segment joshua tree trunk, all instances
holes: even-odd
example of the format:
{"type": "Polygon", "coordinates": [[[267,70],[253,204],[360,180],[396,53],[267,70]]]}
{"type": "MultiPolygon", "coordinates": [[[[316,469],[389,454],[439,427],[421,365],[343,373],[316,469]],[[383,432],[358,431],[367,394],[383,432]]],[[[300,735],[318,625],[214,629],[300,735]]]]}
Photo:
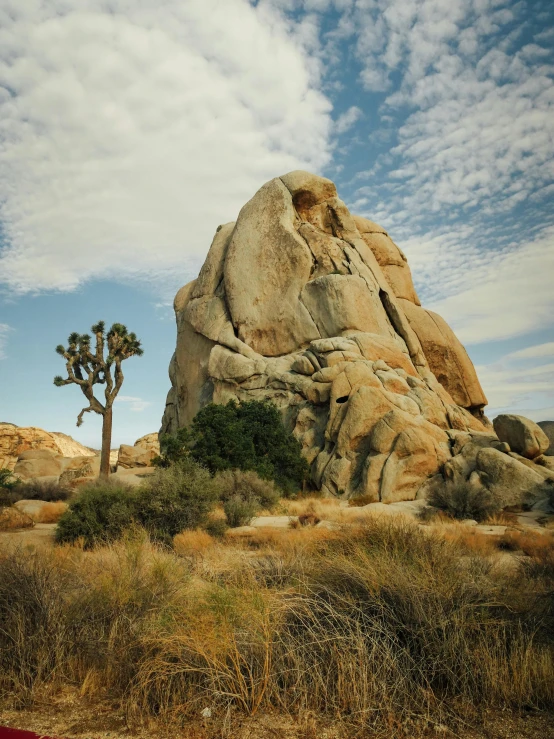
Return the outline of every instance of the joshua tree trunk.
{"type": "Polygon", "coordinates": [[[110,455],[111,447],[112,425],[112,407],[108,407],[103,414],[102,431],[102,442],[100,468],[100,476],[105,477],[109,476],[110,472],[110,455]]]}

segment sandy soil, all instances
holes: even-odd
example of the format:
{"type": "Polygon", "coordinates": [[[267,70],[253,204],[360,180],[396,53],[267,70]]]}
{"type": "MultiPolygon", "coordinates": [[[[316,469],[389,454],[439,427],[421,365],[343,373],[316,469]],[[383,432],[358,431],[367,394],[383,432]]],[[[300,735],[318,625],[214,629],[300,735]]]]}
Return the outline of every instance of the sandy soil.
{"type": "Polygon", "coordinates": [[[56,524],[45,524],[37,523],[33,528],[14,530],[16,531],[0,531],[0,548],[16,547],[20,546],[25,547],[29,546],[36,547],[45,547],[49,548],[54,546],[54,533],[56,524]]]}

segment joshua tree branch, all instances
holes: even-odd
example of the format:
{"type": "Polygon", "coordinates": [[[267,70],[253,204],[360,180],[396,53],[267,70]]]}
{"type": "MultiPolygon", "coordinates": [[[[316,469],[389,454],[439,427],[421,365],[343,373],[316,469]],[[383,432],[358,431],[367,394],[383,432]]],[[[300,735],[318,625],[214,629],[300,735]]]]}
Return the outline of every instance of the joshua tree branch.
{"type": "Polygon", "coordinates": [[[93,411],[95,410],[91,407],[93,406],[89,406],[83,409],[82,409],[80,413],[78,414],[76,426],[79,427],[82,425],[83,421],[83,417],[84,413],[93,411]]]}

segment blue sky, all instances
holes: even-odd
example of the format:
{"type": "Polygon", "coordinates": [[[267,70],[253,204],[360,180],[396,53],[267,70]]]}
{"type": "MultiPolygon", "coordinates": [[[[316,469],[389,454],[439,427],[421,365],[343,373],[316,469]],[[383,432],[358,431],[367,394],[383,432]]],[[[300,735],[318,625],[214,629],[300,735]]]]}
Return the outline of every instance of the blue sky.
{"type": "Polygon", "coordinates": [[[218,224],[230,221],[264,181],[299,167],[332,177],[351,210],[381,223],[407,254],[423,304],[440,312],[456,330],[474,361],[490,403],[490,416],[507,409],[538,419],[554,418],[554,82],[554,8],[551,3],[489,0],[5,0],[0,2],[0,420],[66,432],[89,445],[98,446],[100,420],[89,415],[80,430],[73,424],[83,404],[77,387],[54,388],[51,378],[64,369],[53,348],[73,330],[86,331],[95,320],[124,321],[144,340],[145,356],[129,360],[114,424],[114,446],[158,428],[168,387],[167,367],[176,339],[171,303],[175,289],[196,276],[218,224]]]}

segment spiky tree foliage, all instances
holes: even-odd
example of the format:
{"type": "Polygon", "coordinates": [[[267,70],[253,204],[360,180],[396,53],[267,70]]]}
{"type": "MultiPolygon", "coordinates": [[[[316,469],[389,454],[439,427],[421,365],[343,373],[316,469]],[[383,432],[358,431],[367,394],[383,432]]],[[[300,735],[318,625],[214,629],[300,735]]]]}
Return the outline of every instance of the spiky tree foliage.
{"type": "Polygon", "coordinates": [[[59,376],[54,377],[54,384],[59,387],[71,384],[78,385],[90,404],[81,410],[77,418],[77,426],[82,425],[84,413],[93,411],[103,416],[100,474],[107,476],[110,470],[109,462],[112,430],[112,406],[124,380],[122,365],[123,361],[133,356],[141,356],[143,352],[140,342],[134,333],[129,333],[124,324],[114,323],[106,334],[104,321],[100,321],[92,327],[94,341],[89,334],[72,333],[68,338],[68,347],[60,344],[56,348],[56,352],[66,360],[67,379],[59,376]],[[94,385],[105,385],[104,398],[101,402],[94,394],[94,385]]]}

